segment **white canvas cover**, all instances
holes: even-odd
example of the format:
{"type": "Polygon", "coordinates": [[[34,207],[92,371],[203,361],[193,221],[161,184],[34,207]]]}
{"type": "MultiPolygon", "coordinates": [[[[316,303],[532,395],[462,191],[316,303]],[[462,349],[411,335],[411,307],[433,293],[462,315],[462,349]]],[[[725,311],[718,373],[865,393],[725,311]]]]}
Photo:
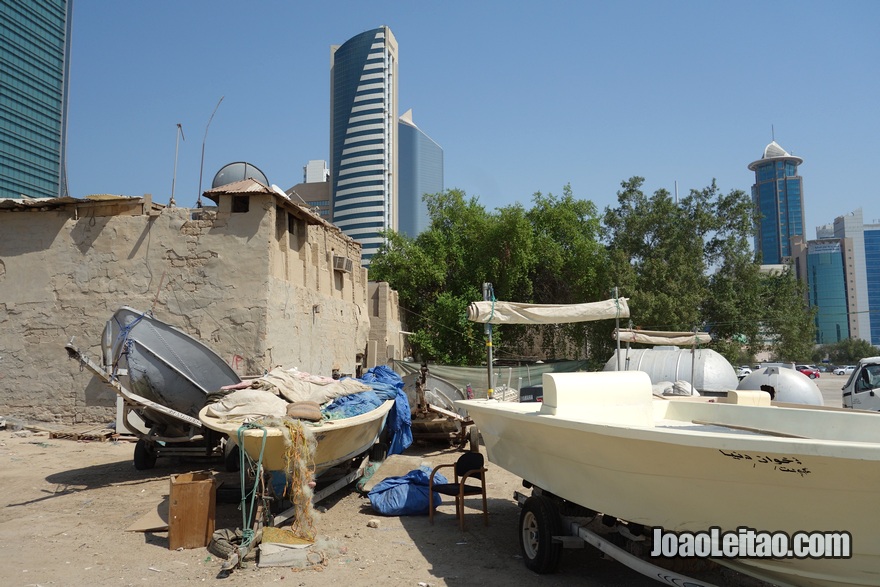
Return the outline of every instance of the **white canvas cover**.
{"type": "Polygon", "coordinates": [[[547,324],[568,323],[629,317],[628,298],[622,298],[579,304],[536,304],[496,301],[477,301],[469,304],[467,314],[468,320],[480,323],[503,324],[547,324]]]}
{"type": "Polygon", "coordinates": [[[649,331],[630,329],[619,329],[614,332],[613,336],[622,342],[658,345],[691,346],[695,344],[705,344],[711,342],[711,335],[704,332],[681,332],[659,331],[649,331]]]}

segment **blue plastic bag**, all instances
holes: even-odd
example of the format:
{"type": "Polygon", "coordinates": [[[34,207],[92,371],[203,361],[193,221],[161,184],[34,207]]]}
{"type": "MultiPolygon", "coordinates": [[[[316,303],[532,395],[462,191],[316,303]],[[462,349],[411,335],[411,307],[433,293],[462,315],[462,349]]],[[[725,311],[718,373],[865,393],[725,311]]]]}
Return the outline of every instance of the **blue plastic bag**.
{"type": "MultiPolygon", "coordinates": [[[[382,515],[391,516],[414,515],[426,515],[429,511],[429,499],[428,494],[430,472],[425,467],[411,471],[403,476],[389,477],[377,484],[368,494],[372,509],[382,515]]],[[[446,478],[441,474],[437,473],[434,478],[436,483],[447,483],[446,478]]],[[[441,495],[434,491],[434,508],[441,504],[441,495]]]]}

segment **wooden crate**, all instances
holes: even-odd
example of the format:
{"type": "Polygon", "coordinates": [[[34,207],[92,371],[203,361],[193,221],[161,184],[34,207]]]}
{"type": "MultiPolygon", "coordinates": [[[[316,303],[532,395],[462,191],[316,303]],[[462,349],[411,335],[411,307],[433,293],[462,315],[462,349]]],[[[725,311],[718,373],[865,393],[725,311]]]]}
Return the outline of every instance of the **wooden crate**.
{"type": "Polygon", "coordinates": [[[196,472],[171,476],[170,485],[169,514],[169,549],[174,550],[180,548],[189,549],[207,546],[211,539],[215,528],[216,480],[212,473],[196,472]]]}

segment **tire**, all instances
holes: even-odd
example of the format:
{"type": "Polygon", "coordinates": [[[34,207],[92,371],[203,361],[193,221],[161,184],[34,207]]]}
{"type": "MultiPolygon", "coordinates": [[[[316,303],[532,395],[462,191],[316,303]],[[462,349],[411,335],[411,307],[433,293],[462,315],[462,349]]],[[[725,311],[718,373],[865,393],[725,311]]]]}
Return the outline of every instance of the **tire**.
{"type": "Polygon", "coordinates": [[[148,443],[143,439],[139,439],[135,445],[133,461],[136,470],[146,470],[153,469],[155,466],[157,458],[157,453],[152,443],[148,443]]]}
{"type": "Polygon", "coordinates": [[[814,373],[810,375],[811,380],[812,379],[815,379],[819,376],[814,373]]]}
{"type": "Polygon", "coordinates": [[[239,529],[221,529],[215,531],[207,547],[207,551],[220,558],[228,560],[237,551],[243,540],[243,532],[239,529]]]}
{"type": "Polygon", "coordinates": [[[540,496],[531,496],[526,501],[520,513],[519,531],[521,552],[527,568],[538,574],[547,574],[555,572],[558,568],[562,550],[562,543],[552,541],[554,536],[562,535],[562,522],[555,504],[550,499],[540,496]]]}
{"type": "Polygon", "coordinates": [[[236,472],[240,471],[240,461],[241,455],[239,446],[232,443],[225,457],[224,464],[226,472],[236,472]]]}
{"type": "Polygon", "coordinates": [[[380,462],[384,461],[387,456],[388,446],[385,442],[378,441],[371,446],[369,453],[369,460],[372,462],[380,462]]]}
{"type": "Polygon", "coordinates": [[[480,442],[480,436],[478,428],[476,426],[472,425],[469,430],[469,444],[471,452],[479,452],[480,442]]]}

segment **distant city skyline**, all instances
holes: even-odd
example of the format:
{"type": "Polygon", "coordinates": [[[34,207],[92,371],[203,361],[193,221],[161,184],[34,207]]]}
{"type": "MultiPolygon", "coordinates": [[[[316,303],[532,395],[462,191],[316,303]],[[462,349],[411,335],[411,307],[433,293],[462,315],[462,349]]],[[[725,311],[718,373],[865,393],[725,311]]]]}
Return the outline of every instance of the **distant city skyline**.
{"type": "Polygon", "coordinates": [[[195,204],[206,123],[220,96],[225,96],[206,136],[204,174],[208,178],[228,162],[249,161],[265,172],[271,182],[286,188],[299,182],[305,161],[329,158],[329,94],[327,80],[329,46],[383,24],[390,26],[406,54],[400,63],[400,110],[414,109],[419,124],[444,150],[446,187],[462,189],[490,210],[519,202],[528,207],[535,191],[559,193],[570,182],[575,197],[595,202],[600,211],[615,204],[620,182],[634,175],[645,177],[645,191],[702,189],[715,178],[721,191],[749,191],[754,175],[745,168],[773,138],[804,161],[805,232],[861,207],[867,222],[880,218],[877,188],[860,180],[880,155],[876,141],[880,128],[874,97],[880,93],[876,61],[880,43],[874,24],[880,20],[880,3],[862,0],[839,3],[708,3],[684,0],[672,4],[647,1],[552,3],[545,9],[490,0],[476,4],[452,0],[432,8],[391,2],[332,2],[326,6],[253,3],[245,9],[229,0],[139,3],[96,1],[76,3],[73,37],[68,161],[71,195],[151,193],[157,203],[169,201],[178,122],[183,125],[176,190],[177,205],[195,204]],[[515,32],[527,30],[534,43],[518,42],[515,32]],[[259,43],[250,35],[230,34],[243,29],[258,31],[259,43]]]}

